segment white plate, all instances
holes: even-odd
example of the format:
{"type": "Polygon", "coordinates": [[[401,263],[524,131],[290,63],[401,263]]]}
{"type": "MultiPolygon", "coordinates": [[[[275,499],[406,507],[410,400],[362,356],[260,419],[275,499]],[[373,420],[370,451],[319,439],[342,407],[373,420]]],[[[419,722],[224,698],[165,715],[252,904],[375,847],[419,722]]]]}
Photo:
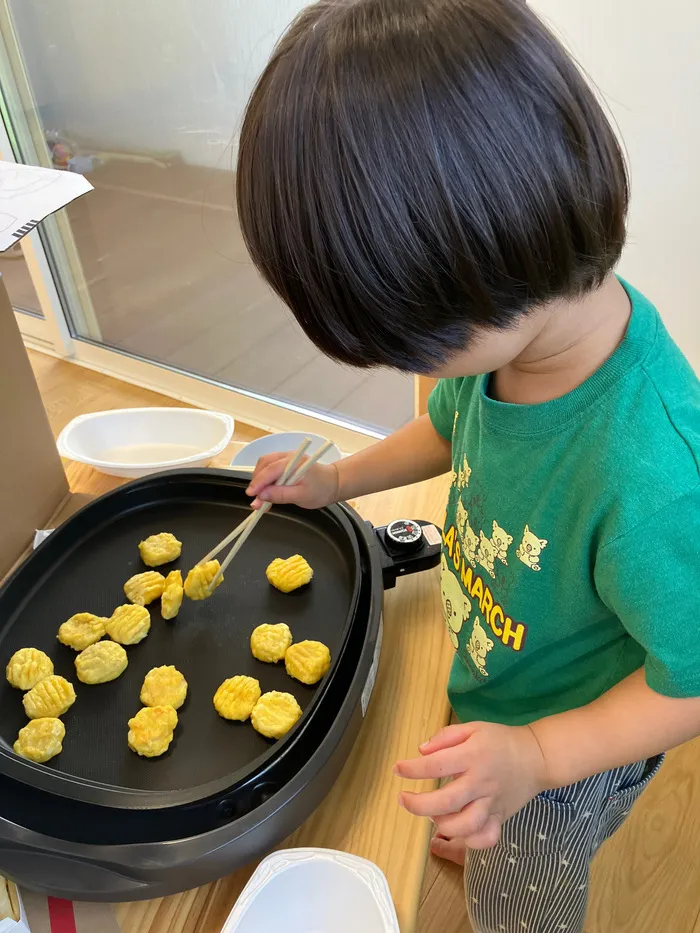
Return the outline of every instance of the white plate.
{"type": "Polygon", "coordinates": [[[316,848],[302,848],[276,852],[262,862],[242,893],[221,933],[355,933],[399,933],[399,926],[386,878],[378,867],[371,862],[339,851],[316,848]]]}
{"type": "MultiPolygon", "coordinates": [[[[261,456],[271,453],[295,451],[305,439],[309,438],[312,442],[307,452],[310,456],[325,443],[326,439],[318,435],[289,432],[283,432],[264,436],[244,445],[236,454],[231,462],[232,467],[243,469],[253,468],[261,456]]],[[[319,461],[327,465],[342,458],[342,453],[334,444],[319,461]]]]}
{"type": "Polygon", "coordinates": [[[228,445],[234,430],[234,419],[226,414],[194,409],[172,408],[137,408],[111,410],[80,416],[69,423],[59,436],[57,446],[62,457],[85,463],[104,473],[125,478],[136,478],[170,468],[205,466],[228,445]]]}

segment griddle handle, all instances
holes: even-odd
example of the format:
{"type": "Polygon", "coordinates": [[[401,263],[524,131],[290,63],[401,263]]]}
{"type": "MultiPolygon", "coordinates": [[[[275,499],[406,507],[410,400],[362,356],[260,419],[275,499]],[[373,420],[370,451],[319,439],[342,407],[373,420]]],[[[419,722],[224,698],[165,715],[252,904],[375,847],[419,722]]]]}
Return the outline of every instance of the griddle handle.
{"type": "Polygon", "coordinates": [[[439,565],[441,557],[442,541],[442,532],[435,524],[424,521],[413,521],[422,527],[422,541],[419,548],[407,552],[393,544],[386,535],[386,525],[376,529],[368,522],[373,529],[377,542],[382,569],[384,589],[394,588],[399,577],[431,569],[439,565]]]}

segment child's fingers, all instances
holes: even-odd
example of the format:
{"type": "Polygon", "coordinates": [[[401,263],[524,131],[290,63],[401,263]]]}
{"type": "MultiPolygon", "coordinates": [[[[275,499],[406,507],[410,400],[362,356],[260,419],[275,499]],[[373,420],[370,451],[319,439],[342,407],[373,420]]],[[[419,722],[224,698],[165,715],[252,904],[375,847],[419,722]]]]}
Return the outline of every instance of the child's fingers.
{"type": "Polygon", "coordinates": [[[395,767],[395,774],[400,777],[411,780],[435,779],[455,776],[466,771],[468,764],[468,756],[466,746],[464,741],[457,746],[443,749],[420,757],[399,762],[395,767]]]}
{"type": "Polygon", "coordinates": [[[267,486],[277,481],[284,471],[289,455],[285,453],[276,453],[267,455],[259,459],[254,470],[250,483],[246,491],[249,496],[256,496],[267,486]]]}
{"type": "Polygon", "coordinates": [[[300,500],[300,494],[303,488],[300,484],[292,486],[280,486],[272,484],[268,486],[261,491],[258,497],[262,502],[269,502],[273,504],[287,504],[292,503],[299,504],[300,500]]]}
{"type": "Polygon", "coordinates": [[[448,839],[438,834],[433,837],[430,846],[432,854],[439,858],[463,864],[465,859],[466,851],[466,844],[464,839],[455,838],[448,839]]]}
{"type": "Polygon", "coordinates": [[[273,452],[269,454],[266,454],[258,458],[253,470],[253,477],[257,476],[264,469],[277,462],[285,459],[288,455],[283,452],[273,452]]]}
{"type": "Polygon", "coordinates": [[[256,463],[247,491],[248,495],[255,496],[270,483],[274,483],[284,472],[284,462],[280,456],[275,456],[275,460],[270,460],[266,457],[267,462],[265,463],[262,458],[256,463]]]}
{"type": "Polygon", "coordinates": [[[438,790],[419,794],[404,792],[399,796],[399,802],[403,807],[414,815],[433,818],[458,812],[477,797],[469,777],[465,775],[447,784],[438,790]]]}
{"type": "Polygon", "coordinates": [[[467,848],[477,850],[481,850],[493,847],[498,844],[501,832],[501,821],[497,816],[492,815],[487,822],[483,829],[466,839],[467,848]]]}
{"type": "Polygon", "coordinates": [[[490,810],[491,802],[490,798],[481,797],[475,800],[463,808],[460,812],[436,817],[434,821],[439,833],[448,838],[460,837],[464,839],[478,836],[485,828],[492,814],[490,810]]]}
{"type": "Polygon", "coordinates": [[[465,741],[473,734],[475,727],[474,723],[464,723],[466,724],[453,725],[445,727],[439,731],[436,735],[420,746],[419,750],[422,755],[428,755],[440,750],[453,747],[465,741]]]}

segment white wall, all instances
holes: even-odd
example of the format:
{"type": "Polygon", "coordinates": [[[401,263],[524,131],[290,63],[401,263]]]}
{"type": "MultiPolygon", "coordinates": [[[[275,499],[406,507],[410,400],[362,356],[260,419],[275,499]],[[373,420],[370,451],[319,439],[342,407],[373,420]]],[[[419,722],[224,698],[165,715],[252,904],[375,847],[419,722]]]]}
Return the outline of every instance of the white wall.
{"type": "Polygon", "coordinates": [[[59,0],[10,0],[12,15],[44,126],[93,141],[104,149],[143,151],[175,150],[191,163],[209,166],[230,165],[231,153],[226,150],[238,128],[247,98],[276,41],[295,14],[307,4],[302,0],[59,0]]]}
{"type": "Polygon", "coordinates": [[[532,5],[554,26],[592,78],[610,107],[626,145],[631,169],[632,195],[629,242],[620,272],[657,304],[664,320],[692,364],[700,374],[700,138],[700,0],[533,0],[532,5]]]}

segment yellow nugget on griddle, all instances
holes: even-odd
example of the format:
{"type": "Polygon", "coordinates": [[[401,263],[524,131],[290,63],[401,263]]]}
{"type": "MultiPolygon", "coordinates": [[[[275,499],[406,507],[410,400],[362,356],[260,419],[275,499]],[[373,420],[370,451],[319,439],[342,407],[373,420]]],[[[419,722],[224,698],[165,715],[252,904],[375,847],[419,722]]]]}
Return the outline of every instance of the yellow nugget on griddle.
{"type": "Polygon", "coordinates": [[[124,591],[127,598],[131,603],[143,607],[157,599],[162,595],[165,585],[165,577],[157,571],[148,571],[134,575],[124,583],[124,591]]]}
{"type": "Polygon", "coordinates": [[[106,631],[109,637],[114,641],[124,645],[131,645],[139,643],[147,636],[151,625],[150,612],[144,607],[130,604],[126,604],[117,608],[107,622],[106,631]]]}
{"type": "Polygon", "coordinates": [[[91,613],[79,613],[74,615],[60,626],[57,637],[60,642],[77,651],[82,651],[97,642],[105,635],[107,619],[95,615],[91,613]]]}
{"type": "Polygon", "coordinates": [[[329,670],[331,659],[330,652],[327,646],[317,641],[306,640],[292,645],[285,654],[285,667],[288,674],[297,680],[307,685],[312,685],[318,682],[329,670]]]}
{"type": "Polygon", "coordinates": [[[170,572],[166,578],[163,593],[161,597],[161,615],[163,619],[172,620],[177,616],[182,604],[184,592],[182,574],[178,569],[170,572]]]}
{"type": "Polygon", "coordinates": [[[45,717],[33,720],[20,730],[18,737],[13,746],[14,752],[22,757],[37,763],[45,763],[62,752],[62,742],[65,736],[65,727],[59,718],[51,717],[45,717]]]}
{"type": "Polygon", "coordinates": [[[146,707],[171,706],[177,710],[184,704],[187,695],[188,685],[186,680],[182,673],[173,666],[161,666],[150,670],[145,677],[140,694],[140,700],[146,707]]]}
{"type": "Polygon", "coordinates": [[[268,738],[278,739],[284,736],[295,724],[302,715],[302,711],[296,699],[290,694],[277,691],[272,691],[264,694],[256,704],[251,715],[251,722],[256,731],[268,738]]]}
{"type": "Polygon", "coordinates": [[[254,678],[243,675],[238,675],[224,681],[217,690],[213,699],[214,706],[218,714],[223,718],[228,720],[243,721],[248,719],[261,696],[261,690],[259,682],[254,678]]]}
{"type": "Polygon", "coordinates": [[[42,651],[32,647],[20,649],[11,656],[6,668],[6,677],[11,686],[24,691],[30,690],[44,679],[53,674],[54,668],[51,659],[42,651]]]}
{"type": "Polygon", "coordinates": [[[178,716],[174,708],[168,705],[142,708],[129,722],[128,744],[131,749],[141,756],[150,758],[160,756],[166,752],[173,739],[174,731],[178,722],[178,716]]]}
{"type": "Polygon", "coordinates": [[[276,663],[282,660],[292,642],[292,634],[289,626],[284,623],[277,624],[263,624],[259,626],[252,632],[250,640],[251,650],[254,657],[259,660],[268,663],[276,663]]]}
{"type": "Polygon", "coordinates": [[[26,714],[30,719],[49,718],[57,718],[64,714],[75,702],[76,696],[73,685],[61,676],[53,674],[43,680],[24,695],[23,703],[26,714]]]}
{"type": "Polygon", "coordinates": [[[171,533],[164,532],[152,535],[139,543],[139,552],[144,563],[150,567],[156,567],[174,561],[181,555],[182,543],[171,533]]]}
{"type": "Polygon", "coordinates": [[[91,685],[106,683],[116,679],[123,673],[128,665],[128,658],[125,649],[115,641],[103,641],[88,647],[77,656],[75,660],[76,673],[81,682],[91,685]]]}
{"type": "Polygon", "coordinates": [[[266,576],[271,585],[285,593],[289,593],[309,583],[313,576],[313,571],[309,564],[302,556],[298,554],[286,559],[277,558],[270,563],[266,570],[266,576]]]}
{"type": "MultiPolygon", "coordinates": [[[[189,571],[185,581],[184,588],[185,595],[192,600],[203,600],[210,596],[213,592],[212,583],[220,568],[220,564],[218,560],[212,560],[202,564],[197,565],[189,571]]],[[[214,589],[220,585],[224,579],[222,575],[217,582],[214,589]]]]}

